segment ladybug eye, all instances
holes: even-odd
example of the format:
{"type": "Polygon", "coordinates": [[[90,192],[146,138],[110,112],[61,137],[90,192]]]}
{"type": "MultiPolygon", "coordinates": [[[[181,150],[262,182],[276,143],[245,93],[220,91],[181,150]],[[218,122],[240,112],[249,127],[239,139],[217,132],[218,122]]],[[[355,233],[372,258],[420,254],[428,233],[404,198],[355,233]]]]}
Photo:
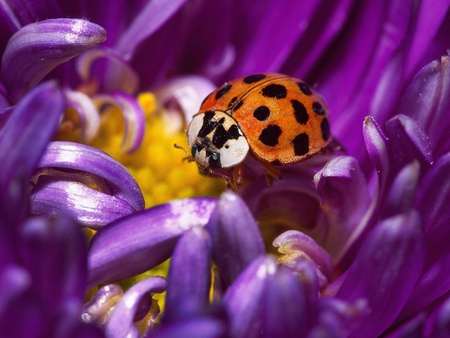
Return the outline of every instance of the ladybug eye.
{"type": "Polygon", "coordinates": [[[217,168],[221,168],[222,166],[220,162],[220,155],[217,153],[213,153],[209,158],[209,164],[210,168],[214,168],[213,169],[217,168]]]}

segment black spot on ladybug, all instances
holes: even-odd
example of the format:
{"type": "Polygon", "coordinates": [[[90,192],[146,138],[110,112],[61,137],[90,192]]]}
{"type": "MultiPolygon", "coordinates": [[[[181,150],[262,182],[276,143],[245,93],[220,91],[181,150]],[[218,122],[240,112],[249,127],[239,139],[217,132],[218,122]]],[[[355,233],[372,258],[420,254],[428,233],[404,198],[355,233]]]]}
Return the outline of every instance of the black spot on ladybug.
{"type": "Polygon", "coordinates": [[[205,112],[203,119],[203,124],[201,128],[198,133],[199,138],[200,137],[205,137],[215,129],[218,124],[217,122],[213,121],[212,120],[215,115],[216,114],[212,111],[207,111],[209,112],[205,112]]]}
{"type": "Polygon", "coordinates": [[[302,93],[308,96],[312,95],[312,92],[308,85],[302,82],[297,82],[297,84],[302,93]]]}
{"type": "Polygon", "coordinates": [[[306,124],[309,119],[309,116],[305,107],[302,103],[296,100],[291,100],[292,106],[294,110],[294,115],[297,122],[303,125],[306,124]]]}
{"type": "Polygon", "coordinates": [[[265,128],[262,131],[258,139],[263,143],[268,146],[274,146],[278,144],[278,139],[282,132],[280,127],[276,125],[270,125],[265,128]]]}
{"type": "Polygon", "coordinates": [[[263,96],[277,99],[281,99],[286,97],[287,95],[287,91],[285,86],[278,84],[270,84],[268,85],[262,89],[262,94],[263,96]]]}
{"type": "Polygon", "coordinates": [[[316,114],[321,115],[325,115],[325,110],[322,105],[318,102],[314,102],[312,106],[313,109],[316,114]]]}
{"type": "Polygon", "coordinates": [[[243,100],[241,100],[233,107],[233,111],[235,111],[239,109],[243,104],[243,100]]]}
{"type": "Polygon", "coordinates": [[[217,100],[224,95],[229,92],[232,86],[232,85],[227,83],[223,86],[216,92],[215,99],[217,100]]]}
{"type": "Polygon", "coordinates": [[[235,105],[238,98],[239,97],[233,97],[231,101],[229,102],[228,107],[229,108],[231,108],[235,105]]]}
{"type": "Polygon", "coordinates": [[[227,107],[233,111],[235,111],[241,107],[243,103],[243,100],[239,100],[238,102],[238,97],[234,97],[230,102],[227,107]]]}
{"type": "Polygon", "coordinates": [[[321,123],[320,128],[321,126],[322,137],[324,141],[328,141],[328,140],[330,136],[330,127],[329,122],[327,118],[324,118],[321,123]]]}
{"type": "Polygon", "coordinates": [[[275,160],[270,163],[274,165],[281,166],[282,165],[280,161],[279,160],[275,160]]]}
{"type": "Polygon", "coordinates": [[[213,135],[212,142],[215,147],[219,149],[221,149],[228,140],[233,139],[238,139],[242,134],[237,126],[238,125],[233,125],[229,128],[228,132],[222,125],[218,125],[213,135]]]}
{"type": "Polygon", "coordinates": [[[295,137],[293,141],[294,147],[294,151],[295,155],[300,156],[306,155],[309,151],[309,138],[307,134],[305,133],[301,133],[295,137]]]}
{"type": "Polygon", "coordinates": [[[243,78],[243,82],[247,84],[251,84],[259,81],[265,78],[267,76],[264,74],[252,74],[254,75],[250,75],[243,78]]]}
{"type": "Polygon", "coordinates": [[[253,115],[256,119],[260,121],[264,121],[267,120],[270,115],[270,110],[268,107],[264,106],[259,106],[254,110],[253,115]]]}

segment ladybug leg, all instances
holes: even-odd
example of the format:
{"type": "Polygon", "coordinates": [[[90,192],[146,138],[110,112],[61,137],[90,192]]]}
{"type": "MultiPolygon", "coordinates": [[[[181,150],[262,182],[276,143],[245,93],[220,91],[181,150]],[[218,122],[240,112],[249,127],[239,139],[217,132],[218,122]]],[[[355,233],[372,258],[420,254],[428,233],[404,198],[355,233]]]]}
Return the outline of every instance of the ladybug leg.
{"type": "Polygon", "coordinates": [[[187,150],[180,145],[176,144],[174,144],[174,148],[180,149],[184,151],[185,152],[187,156],[183,158],[183,162],[184,161],[192,162],[195,161],[194,157],[190,154],[189,153],[187,150]]]}
{"type": "Polygon", "coordinates": [[[333,152],[338,151],[346,153],[346,151],[345,147],[341,144],[339,140],[333,137],[329,144],[323,149],[322,150],[323,154],[329,151],[333,152]]]}
{"type": "Polygon", "coordinates": [[[267,184],[269,187],[272,183],[274,179],[278,180],[282,179],[282,175],[279,169],[271,163],[259,160],[264,170],[265,175],[267,184]]]}
{"type": "Polygon", "coordinates": [[[231,187],[233,190],[237,190],[241,185],[243,180],[243,166],[242,164],[238,164],[233,170],[232,176],[231,187]]]}

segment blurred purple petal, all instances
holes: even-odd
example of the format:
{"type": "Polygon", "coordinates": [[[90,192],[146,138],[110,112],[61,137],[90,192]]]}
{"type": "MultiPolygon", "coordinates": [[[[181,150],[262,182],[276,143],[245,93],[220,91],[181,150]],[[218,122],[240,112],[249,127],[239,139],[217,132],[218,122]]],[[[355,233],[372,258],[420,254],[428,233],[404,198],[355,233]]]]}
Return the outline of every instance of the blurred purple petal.
{"type": "Polygon", "coordinates": [[[211,280],[211,268],[210,255],[211,247],[209,235],[202,227],[192,227],[181,237],[176,246],[171,259],[168,280],[167,294],[165,300],[165,315],[164,320],[201,311],[209,302],[209,296],[211,280]]]}
{"type": "Polygon", "coordinates": [[[438,160],[423,179],[420,185],[417,197],[416,205],[421,214],[425,226],[425,230],[428,247],[428,262],[433,262],[444,254],[449,253],[450,249],[448,243],[448,239],[450,235],[450,227],[448,226],[450,221],[450,181],[449,177],[450,169],[450,152],[438,160]]]}
{"type": "Polygon", "coordinates": [[[156,0],[148,2],[141,10],[134,19],[129,27],[121,35],[116,44],[114,49],[128,61],[132,58],[135,51],[143,41],[153,34],[157,30],[187,1],[185,0],[178,0],[167,2],[156,0]]]}
{"type": "Polygon", "coordinates": [[[34,87],[46,75],[58,65],[98,45],[106,39],[106,32],[99,26],[82,19],[50,19],[27,25],[14,34],[9,41],[2,59],[2,69],[0,77],[7,88],[13,101],[16,102],[27,91],[34,87]]]}
{"type": "Polygon", "coordinates": [[[286,60],[300,37],[304,34],[308,27],[312,16],[321,1],[315,1],[299,2],[295,0],[288,1],[269,1],[263,4],[262,3],[256,4],[252,2],[240,2],[237,11],[239,14],[248,12],[252,14],[242,18],[237,23],[239,29],[235,30],[233,38],[236,51],[236,62],[234,62],[230,72],[236,77],[263,71],[268,72],[274,72],[278,70],[286,60]]]}
{"type": "Polygon", "coordinates": [[[223,338],[228,337],[227,332],[227,326],[223,321],[207,317],[189,317],[191,318],[182,319],[168,325],[163,326],[159,329],[154,331],[152,335],[148,336],[154,338],[177,338],[194,337],[217,338],[223,338]]]}
{"type": "Polygon", "coordinates": [[[242,273],[231,286],[226,293],[224,300],[226,306],[231,320],[230,327],[232,337],[236,337],[257,336],[261,331],[263,324],[265,303],[263,301],[266,297],[268,279],[272,278],[277,268],[276,263],[274,258],[269,256],[261,256],[253,261],[242,273]]]}
{"type": "Polygon", "coordinates": [[[86,143],[91,141],[95,137],[98,130],[100,126],[100,116],[98,110],[89,96],[79,91],[70,90],[65,88],[64,93],[66,104],[76,110],[81,120],[81,142],[86,143]]]}
{"type": "Polygon", "coordinates": [[[47,144],[56,131],[63,108],[63,99],[62,95],[53,82],[48,82],[39,86],[24,97],[16,107],[0,133],[0,177],[0,210],[5,220],[21,218],[21,213],[26,206],[25,195],[29,188],[29,182],[31,175],[47,144]],[[20,206],[21,210],[17,210],[20,206]]]}
{"type": "Polygon", "coordinates": [[[51,176],[41,176],[36,184],[33,188],[31,195],[31,213],[38,215],[46,214],[57,215],[64,215],[69,216],[77,220],[81,225],[89,227],[93,229],[97,229],[119,218],[135,212],[135,210],[128,202],[124,200],[84,185],[78,182],[51,176]]]}
{"type": "Polygon", "coordinates": [[[449,336],[450,328],[450,297],[448,297],[446,301],[442,304],[439,307],[432,316],[429,324],[432,328],[430,333],[430,337],[437,338],[444,338],[449,336]]]}
{"type": "Polygon", "coordinates": [[[257,320],[262,320],[263,325],[262,332],[264,332],[263,337],[290,337],[294,338],[306,335],[314,321],[312,310],[300,281],[295,276],[289,269],[279,268],[267,285],[266,292],[263,298],[264,310],[263,318],[254,318],[257,320]],[[280,311],[280,309],[289,309],[289,311],[280,311]]]}
{"type": "Polygon", "coordinates": [[[317,191],[321,198],[322,206],[330,220],[330,226],[325,241],[321,244],[327,251],[337,264],[360,234],[365,230],[370,212],[370,206],[371,200],[366,181],[356,159],[346,156],[339,156],[330,161],[315,175],[314,179],[317,191]]]}
{"type": "Polygon", "coordinates": [[[134,317],[141,299],[143,297],[148,293],[160,293],[164,291],[167,283],[165,279],[161,277],[150,277],[139,282],[132,286],[128,291],[124,293],[122,297],[116,305],[105,327],[105,334],[109,337],[113,338],[130,337],[139,337],[139,333],[134,323],[134,317]]]}
{"type": "Polygon", "coordinates": [[[107,92],[118,90],[131,94],[135,94],[139,86],[139,76],[135,70],[122,59],[124,58],[115,51],[108,48],[103,48],[99,47],[86,52],[76,60],[76,67],[78,75],[86,82],[93,79],[93,78],[98,81],[102,91],[107,92]],[[102,67],[98,72],[96,67],[99,60],[103,61],[102,67]]]}
{"type": "Polygon", "coordinates": [[[198,198],[175,201],[151,208],[122,218],[100,229],[92,239],[88,257],[89,273],[89,285],[94,285],[122,279],[144,272],[159,264],[169,258],[177,241],[182,234],[194,226],[204,226],[208,221],[212,212],[216,205],[216,199],[208,198],[198,198]]]}
{"type": "Polygon", "coordinates": [[[110,193],[117,198],[121,199],[131,205],[136,212],[144,208],[144,202],[142,194],[138,185],[123,165],[122,165],[107,154],[98,149],[77,143],[60,141],[50,142],[37,168],[57,168],[75,170],[95,175],[105,180],[111,190],[110,193]]]}
{"type": "Polygon", "coordinates": [[[343,282],[336,296],[348,302],[353,302],[362,298],[366,299],[371,310],[369,315],[361,319],[353,329],[350,337],[357,336],[363,329],[369,338],[378,336],[391,325],[407,301],[422,271],[425,253],[425,245],[421,226],[420,217],[414,210],[389,218],[378,224],[361,245],[360,249],[343,282]]]}
{"type": "Polygon", "coordinates": [[[448,113],[450,109],[450,77],[449,56],[443,56],[440,62],[434,61],[422,68],[415,76],[412,82],[403,96],[398,111],[403,114],[407,115],[416,120],[418,125],[429,135],[432,148],[436,153],[435,155],[444,153],[450,151],[450,144],[448,140],[448,131],[450,127],[450,123],[448,117],[448,113]]]}
{"type": "Polygon", "coordinates": [[[252,260],[265,253],[264,245],[258,225],[249,210],[245,203],[239,196],[232,192],[227,190],[222,194],[209,222],[206,227],[211,236],[213,245],[213,259],[216,264],[223,279],[227,285],[230,285],[233,281],[252,260]]]}
{"type": "Polygon", "coordinates": [[[289,267],[298,272],[297,269],[298,264],[302,261],[309,261],[313,267],[318,279],[321,284],[326,284],[331,278],[333,268],[333,264],[330,255],[310,237],[299,231],[291,230],[285,232],[276,238],[273,242],[273,244],[283,256],[279,258],[279,263],[289,267]]]}
{"type": "Polygon", "coordinates": [[[121,145],[127,153],[131,153],[137,150],[141,144],[145,131],[145,115],[142,108],[137,101],[135,97],[123,92],[113,92],[106,95],[101,95],[95,96],[94,100],[100,105],[109,104],[118,105],[123,115],[125,123],[125,134],[121,145]]]}
{"type": "MultiPolygon", "coordinates": [[[[55,317],[67,306],[81,305],[85,292],[87,270],[86,263],[87,247],[85,238],[78,225],[68,218],[46,218],[40,217],[27,219],[21,230],[22,246],[22,258],[33,279],[33,285],[45,303],[50,315],[55,317]]],[[[75,316],[78,318],[78,311],[75,316]]]]}

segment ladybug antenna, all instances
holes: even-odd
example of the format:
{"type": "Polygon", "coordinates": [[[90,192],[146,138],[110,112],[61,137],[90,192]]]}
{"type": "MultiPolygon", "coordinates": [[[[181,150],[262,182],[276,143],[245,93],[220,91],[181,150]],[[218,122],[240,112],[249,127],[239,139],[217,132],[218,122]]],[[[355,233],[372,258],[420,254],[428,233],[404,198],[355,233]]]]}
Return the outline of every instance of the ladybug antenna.
{"type": "Polygon", "coordinates": [[[174,146],[174,148],[180,149],[184,151],[187,156],[184,159],[183,157],[183,161],[186,160],[188,160],[190,162],[194,161],[194,160],[192,156],[185,148],[180,145],[175,143],[174,146]]]}

